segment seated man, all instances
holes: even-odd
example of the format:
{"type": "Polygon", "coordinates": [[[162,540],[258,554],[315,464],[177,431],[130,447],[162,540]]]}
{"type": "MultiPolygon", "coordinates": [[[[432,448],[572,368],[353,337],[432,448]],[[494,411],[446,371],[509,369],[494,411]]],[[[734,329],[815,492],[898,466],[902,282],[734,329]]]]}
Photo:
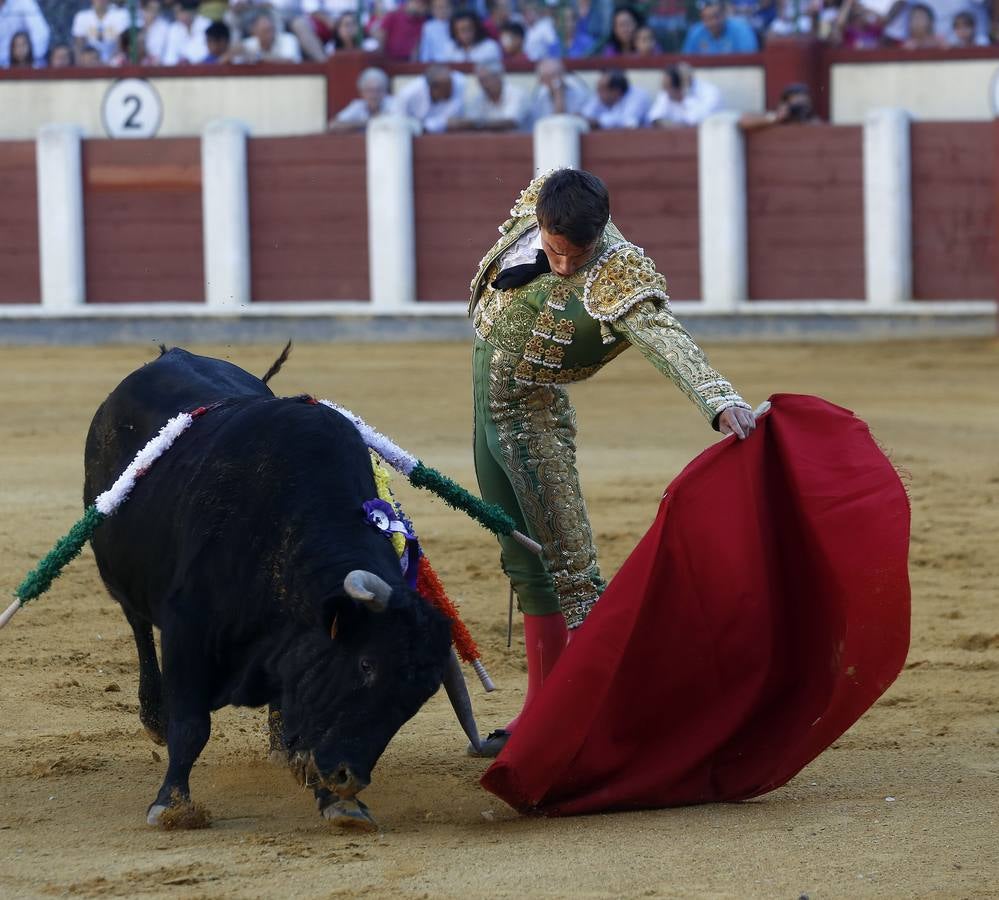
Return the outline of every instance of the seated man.
{"type": "Polygon", "coordinates": [[[448,131],[467,130],[507,131],[525,128],[529,115],[526,94],[506,79],[503,66],[498,61],[477,65],[476,74],[480,88],[468,102],[463,117],[451,119],[448,124],[448,131]]]}
{"type": "Polygon", "coordinates": [[[329,130],[333,132],[351,132],[365,129],[369,121],[376,116],[394,112],[395,108],[394,100],[389,94],[389,78],[383,70],[372,67],[364,70],[359,77],[357,84],[359,97],[349,103],[329,124],[329,130]]]}
{"type": "Polygon", "coordinates": [[[598,82],[596,95],[589,102],[583,110],[583,114],[593,128],[611,129],[616,128],[637,128],[643,123],[650,104],[648,95],[642,89],[631,86],[623,71],[615,68],[602,73],[598,82]]]}
{"type": "Polygon", "coordinates": [[[716,86],[697,77],[691,67],[684,62],[666,68],[663,79],[663,89],[656,97],[646,116],[647,124],[660,127],[695,126],[722,107],[721,92],[716,86]]]}
{"type": "Polygon", "coordinates": [[[759,50],[758,39],[752,27],[744,19],[727,16],[724,4],[719,0],[702,0],[700,7],[701,22],[692,26],[689,30],[683,45],[683,54],[705,54],[710,55],[740,53],[753,53],[759,50]]]}
{"type": "Polygon", "coordinates": [[[539,82],[532,95],[531,102],[531,114],[534,121],[549,116],[559,114],[583,115],[583,110],[592,95],[584,82],[576,76],[566,72],[560,59],[554,58],[541,60],[537,65],[536,72],[539,82]]]}
{"type": "Polygon", "coordinates": [[[398,93],[397,111],[418,121],[427,133],[438,133],[445,131],[450,120],[463,117],[463,98],[464,76],[457,72],[453,72],[443,65],[435,64],[427,67],[423,76],[415,78],[398,93]]]}
{"type": "Polygon", "coordinates": [[[302,62],[300,46],[297,39],[288,32],[278,32],[273,19],[268,14],[261,14],[253,21],[251,37],[244,41],[242,48],[244,58],[248,62],[302,62]]]}

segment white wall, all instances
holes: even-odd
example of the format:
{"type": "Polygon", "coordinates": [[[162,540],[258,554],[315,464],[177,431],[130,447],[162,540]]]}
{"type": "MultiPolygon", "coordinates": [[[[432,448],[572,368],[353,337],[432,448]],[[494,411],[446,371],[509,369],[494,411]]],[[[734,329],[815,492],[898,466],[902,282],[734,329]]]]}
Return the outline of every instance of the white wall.
{"type": "Polygon", "coordinates": [[[906,110],[917,120],[988,120],[993,118],[992,104],[993,82],[999,72],[999,59],[979,60],[929,61],[836,64],[831,69],[831,121],[835,124],[862,124],[868,110],[883,107],[898,107],[906,110]]]}
{"type": "MultiPolygon", "coordinates": [[[[182,78],[150,78],[163,104],[163,119],[158,137],[198,136],[208,122],[223,117],[241,120],[249,126],[250,133],[258,136],[308,134],[326,130],[326,81],[322,75],[270,75],[266,76],[182,78]]],[[[77,80],[38,81],[0,80],[0,139],[33,139],[42,125],[53,123],[78,125],[89,138],[106,136],[101,120],[102,99],[113,79],[81,79],[77,80]]]]}

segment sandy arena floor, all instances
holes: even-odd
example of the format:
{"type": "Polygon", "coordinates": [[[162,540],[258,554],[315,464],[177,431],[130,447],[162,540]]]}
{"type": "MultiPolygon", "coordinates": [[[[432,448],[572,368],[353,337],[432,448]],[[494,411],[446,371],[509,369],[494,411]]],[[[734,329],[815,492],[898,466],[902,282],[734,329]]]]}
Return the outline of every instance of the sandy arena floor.
{"type": "MultiPolygon", "coordinates": [[[[945,343],[714,348],[711,359],[756,403],[775,391],[813,392],[858,411],[912,475],[913,642],[905,672],[879,703],[834,746],[783,789],[750,803],[556,820],[521,819],[476,784],[485,763],[469,759],[445,699],[435,698],[391,743],[365,796],[383,829],[361,836],[330,831],[287,772],[268,763],[262,712],[224,709],[192,778],[193,793],[216,817],[209,831],[161,832],[143,823],[166,764],[137,723],[135,650],[123,616],[102,590],[88,549],[45,597],[27,607],[0,636],[0,897],[333,897],[739,897],[793,898],[912,897],[975,898],[999,896],[999,405],[999,341],[945,343]]],[[[80,513],[83,439],[95,407],[123,376],[155,353],[151,346],[100,349],[4,349],[0,359],[0,589],[9,591],[80,513]]],[[[633,352],[574,393],[580,413],[581,470],[606,572],[611,575],[652,520],[662,488],[714,436],[684,398],[633,352]]],[[[336,399],[471,487],[468,347],[425,345],[299,346],[273,385],[280,394],[307,392],[336,399]],[[417,385],[430,402],[423,409],[409,399],[417,385]]],[[[521,650],[505,648],[506,591],[492,538],[439,503],[406,487],[399,490],[439,571],[462,609],[501,690],[490,696],[471,685],[481,728],[488,731],[516,711],[525,680],[521,650]]],[[[201,347],[261,374],[280,347],[201,347]]]]}

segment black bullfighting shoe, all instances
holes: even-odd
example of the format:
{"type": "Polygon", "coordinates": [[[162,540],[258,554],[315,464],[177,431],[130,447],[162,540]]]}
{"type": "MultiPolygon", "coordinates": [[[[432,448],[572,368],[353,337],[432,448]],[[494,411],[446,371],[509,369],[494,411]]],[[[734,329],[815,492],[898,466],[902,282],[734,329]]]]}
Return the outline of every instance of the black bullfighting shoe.
{"type": "Polygon", "coordinates": [[[467,755],[480,758],[495,758],[502,750],[511,736],[511,732],[504,729],[497,729],[490,733],[485,740],[481,741],[480,747],[477,751],[470,743],[467,748],[467,755]]]}

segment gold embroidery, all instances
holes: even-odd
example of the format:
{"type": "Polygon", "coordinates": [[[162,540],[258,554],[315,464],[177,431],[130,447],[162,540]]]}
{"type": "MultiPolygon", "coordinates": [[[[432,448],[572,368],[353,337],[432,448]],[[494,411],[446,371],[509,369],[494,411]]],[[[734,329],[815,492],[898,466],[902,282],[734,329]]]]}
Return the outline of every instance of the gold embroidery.
{"type": "Polygon", "coordinates": [[[616,250],[609,251],[609,258],[602,260],[590,275],[584,289],[582,301],[588,313],[598,321],[614,321],[626,313],[637,303],[644,299],[658,298],[664,301],[668,300],[666,280],[656,269],[652,260],[644,256],[640,249],[626,242],[616,250]]]}
{"type": "MultiPolygon", "coordinates": [[[[564,347],[550,346],[546,348],[544,355],[543,365],[549,368],[560,368],[564,357],[565,351],[564,347]]],[[[526,352],[524,358],[528,358],[526,352]]]]}
{"type": "Polygon", "coordinates": [[[549,339],[553,337],[553,330],[556,328],[554,316],[550,309],[546,308],[541,311],[534,325],[533,334],[542,338],[549,339]]]}
{"type": "Polygon", "coordinates": [[[576,330],[575,324],[570,320],[562,317],[552,330],[551,337],[557,343],[566,345],[571,344],[576,330]]]}

